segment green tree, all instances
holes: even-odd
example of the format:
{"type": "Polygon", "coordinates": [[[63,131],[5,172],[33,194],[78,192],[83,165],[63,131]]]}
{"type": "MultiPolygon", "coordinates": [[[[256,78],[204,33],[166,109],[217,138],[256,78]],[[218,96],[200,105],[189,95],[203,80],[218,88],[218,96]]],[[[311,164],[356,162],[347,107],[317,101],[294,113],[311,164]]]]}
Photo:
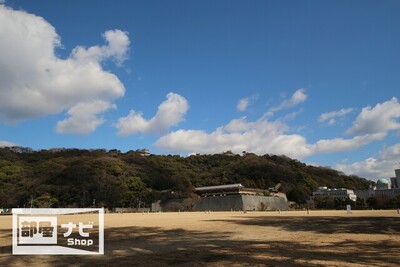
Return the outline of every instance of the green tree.
{"type": "Polygon", "coordinates": [[[133,207],[140,208],[147,203],[151,198],[151,192],[146,186],[143,182],[140,177],[129,177],[125,180],[125,184],[127,189],[125,193],[123,201],[125,206],[128,207],[133,207]]]}
{"type": "Polygon", "coordinates": [[[369,208],[374,208],[374,209],[378,208],[378,201],[375,197],[371,197],[367,199],[366,202],[369,208]]]}
{"type": "Polygon", "coordinates": [[[32,200],[32,207],[39,208],[51,208],[55,206],[55,205],[58,201],[57,199],[48,194],[45,194],[41,196],[32,200]]]}
{"type": "Polygon", "coordinates": [[[288,192],[287,196],[289,200],[297,202],[299,204],[305,204],[309,199],[311,195],[311,191],[306,185],[302,184],[297,184],[295,188],[294,188],[289,192],[288,192]]]}
{"type": "Polygon", "coordinates": [[[367,204],[364,198],[357,197],[356,204],[355,203],[356,207],[361,208],[366,207],[367,204]]]}

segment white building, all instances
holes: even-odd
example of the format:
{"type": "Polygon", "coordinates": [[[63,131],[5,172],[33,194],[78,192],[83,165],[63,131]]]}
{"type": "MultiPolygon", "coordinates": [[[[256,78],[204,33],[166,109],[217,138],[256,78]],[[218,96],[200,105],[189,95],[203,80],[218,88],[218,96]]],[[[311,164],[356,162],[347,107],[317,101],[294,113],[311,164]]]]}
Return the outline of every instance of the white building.
{"type": "Polygon", "coordinates": [[[396,187],[396,183],[394,186],[393,183],[393,179],[397,180],[398,178],[400,181],[400,170],[396,170],[396,177],[392,178],[391,177],[392,185],[391,187],[389,187],[389,181],[386,179],[382,178],[380,179],[376,182],[376,186],[371,186],[366,190],[358,190],[354,192],[356,193],[357,197],[362,198],[366,200],[371,197],[384,198],[392,198],[396,196],[400,195],[400,188],[396,187]]]}
{"type": "Polygon", "coordinates": [[[357,197],[354,193],[354,191],[349,189],[342,188],[336,189],[338,188],[329,189],[326,187],[318,187],[318,189],[317,190],[313,192],[313,197],[318,196],[331,197],[344,200],[349,199],[353,201],[356,201],[357,197]]]}
{"type": "Polygon", "coordinates": [[[358,190],[354,193],[358,196],[356,197],[362,198],[366,200],[371,197],[383,197],[392,198],[398,195],[400,195],[400,187],[399,189],[400,181],[400,169],[396,169],[395,171],[396,177],[394,177],[390,178],[391,182],[391,186],[389,186],[389,181],[386,179],[382,178],[378,180],[375,187],[371,186],[370,187],[369,189],[365,190],[358,190]]]}

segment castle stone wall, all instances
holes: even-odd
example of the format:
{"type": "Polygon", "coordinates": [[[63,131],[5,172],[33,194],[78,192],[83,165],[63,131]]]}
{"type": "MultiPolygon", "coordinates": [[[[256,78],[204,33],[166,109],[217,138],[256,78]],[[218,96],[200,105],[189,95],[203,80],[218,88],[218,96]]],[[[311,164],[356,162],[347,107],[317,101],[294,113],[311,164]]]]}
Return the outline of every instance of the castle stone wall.
{"type": "Polygon", "coordinates": [[[282,197],[253,196],[251,195],[229,195],[225,196],[211,196],[202,198],[195,204],[194,209],[196,211],[226,211],[253,210],[289,210],[289,207],[286,198],[282,197]]]}

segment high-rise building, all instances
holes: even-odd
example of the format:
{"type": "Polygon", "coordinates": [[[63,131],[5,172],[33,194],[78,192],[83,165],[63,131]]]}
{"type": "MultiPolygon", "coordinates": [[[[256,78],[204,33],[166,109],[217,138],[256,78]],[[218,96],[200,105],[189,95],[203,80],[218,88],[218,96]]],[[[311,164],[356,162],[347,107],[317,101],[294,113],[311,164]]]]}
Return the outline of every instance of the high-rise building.
{"type": "Polygon", "coordinates": [[[395,177],[391,177],[390,179],[391,183],[391,188],[400,188],[400,169],[396,169],[395,172],[396,177],[395,175],[395,177]]]}

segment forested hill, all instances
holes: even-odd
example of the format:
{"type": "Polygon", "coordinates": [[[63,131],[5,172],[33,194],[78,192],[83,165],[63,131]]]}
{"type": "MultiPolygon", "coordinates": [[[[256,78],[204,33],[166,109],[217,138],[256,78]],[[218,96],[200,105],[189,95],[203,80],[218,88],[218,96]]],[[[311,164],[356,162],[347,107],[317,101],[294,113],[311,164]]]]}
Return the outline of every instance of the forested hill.
{"type": "Polygon", "coordinates": [[[91,206],[93,201],[98,206],[112,207],[121,206],[136,206],[140,200],[143,207],[160,196],[159,191],[170,189],[179,197],[190,197],[193,187],[235,183],[241,183],[245,186],[263,189],[275,186],[278,182],[282,184],[280,191],[285,192],[289,200],[304,203],[309,197],[314,189],[320,186],[355,189],[366,189],[372,182],[356,176],[347,176],[333,169],[310,166],[285,156],[268,155],[260,156],[250,153],[239,155],[229,153],[210,155],[196,155],[185,157],[166,155],[144,155],[146,151],[130,151],[124,154],[118,151],[66,149],[34,151],[27,149],[20,149],[0,148],[0,208],[23,207],[33,206],[70,207],[91,206]]]}

